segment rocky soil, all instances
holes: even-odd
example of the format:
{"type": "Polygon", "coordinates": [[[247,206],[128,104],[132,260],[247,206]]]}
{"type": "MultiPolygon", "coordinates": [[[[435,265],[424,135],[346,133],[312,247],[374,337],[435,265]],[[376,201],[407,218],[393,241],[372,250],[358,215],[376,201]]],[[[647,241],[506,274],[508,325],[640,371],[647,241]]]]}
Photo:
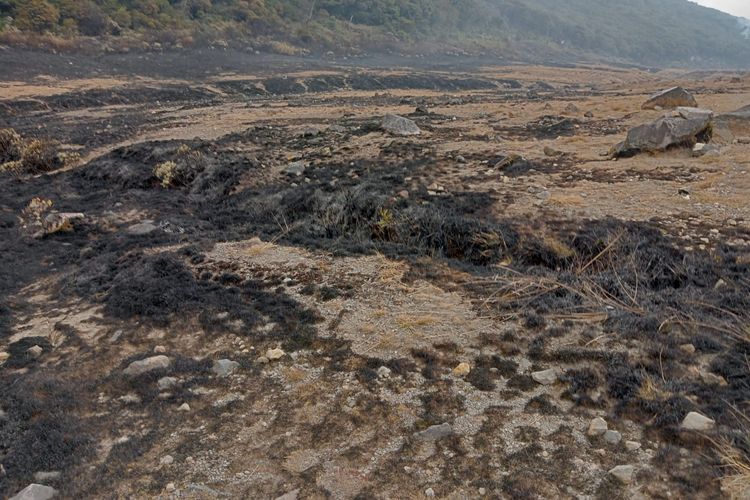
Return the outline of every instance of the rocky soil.
{"type": "Polygon", "coordinates": [[[61,498],[678,498],[748,498],[750,355],[750,134],[717,137],[695,150],[692,143],[615,159],[610,151],[635,126],[659,119],[666,111],[641,107],[657,91],[680,85],[717,116],[750,105],[750,76],[731,73],[653,73],[607,68],[479,67],[464,71],[299,66],[176,78],[171,76],[50,75],[0,82],[0,128],[14,128],[24,148],[36,139],[60,141],[50,169],[24,170],[28,154],[0,176],[0,497],[10,497],[32,483],[52,487],[61,498]]]}

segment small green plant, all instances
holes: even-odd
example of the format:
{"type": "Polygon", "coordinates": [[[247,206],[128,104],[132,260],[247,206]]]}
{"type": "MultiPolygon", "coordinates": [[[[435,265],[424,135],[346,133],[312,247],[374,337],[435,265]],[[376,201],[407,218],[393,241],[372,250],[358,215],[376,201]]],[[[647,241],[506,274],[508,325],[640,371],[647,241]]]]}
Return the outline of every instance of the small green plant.
{"type": "Polygon", "coordinates": [[[166,188],[170,187],[173,183],[175,179],[176,175],[177,164],[172,161],[167,161],[157,165],[153,171],[154,176],[159,180],[162,187],[166,188]]]}

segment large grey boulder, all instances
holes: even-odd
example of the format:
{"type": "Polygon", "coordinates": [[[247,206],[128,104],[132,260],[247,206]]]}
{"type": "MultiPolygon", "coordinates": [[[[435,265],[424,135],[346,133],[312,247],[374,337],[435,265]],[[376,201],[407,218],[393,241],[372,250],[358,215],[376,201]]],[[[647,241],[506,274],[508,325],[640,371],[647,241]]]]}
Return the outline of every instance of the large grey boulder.
{"type": "Polygon", "coordinates": [[[705,109],[681,107],[674,112],[666,114],[653,122],[637,126],[629,131],[626,140],[616,145],[612,152],[614,157],[627,157],[643,152],[663,151],[670,147],[683,145],[692,147],[695,143],[699,141],[699,137],[708,131],[711,126],[713,112],[705,109]]]}
{"type": "Polygon", "coordinates": [[[389,114],[384,117],[381,123],[381,128],[385,131],[391,134],[401,136],[421,135],[421,131],[414,121],[397,115],[389,114]]]}
{"type": "Polygon", "coordinates": [[[741,137],[746,137],[750,136],[750,104],[737,110],[729,113],[720,114],[715,118],[713,130],[715,139],[719,142],[729,144],[741,137]]]}
{"type": "Polygon", "coordinates": [[[655,109],[658,107],[665,109],[672,109],[680,107],[698,107],[697,102],[693,96],[683,88],[678,86],[657,93],[652,96],[642,105],[642,109],[655,109]]]}
{"type": "Polygon", "coordinates": [[[12,497],[8,500],[48,500],[54,497],[58,492],[53,488],[43,485],[34,483],[28,486],[12,497]]]}

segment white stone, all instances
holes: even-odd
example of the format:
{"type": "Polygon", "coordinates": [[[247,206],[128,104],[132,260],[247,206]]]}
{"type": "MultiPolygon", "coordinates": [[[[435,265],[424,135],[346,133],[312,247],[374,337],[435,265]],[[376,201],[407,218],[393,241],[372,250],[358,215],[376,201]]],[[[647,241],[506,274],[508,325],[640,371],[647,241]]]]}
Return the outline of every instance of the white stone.
{"type": "Polygon", "coordinates": [[[58,492],[53,488],[43,485],[34,483],[28,486],[12,497],[8,500],[47,500],[56,496],[58,492]]]}
{"type": "Polygon", "coordinates": [[[681,427],[683,430],[696,431],[706,431],[712,429],[715,425],[715,421],[697,412],[690,412],[682,422],[681,427]]]}
{"type": "Polygon", "coordinates": [[[602,435],[607,432],[608,428],[607,422],[601,417],[597,417],[592,420],[589,426],[587,433],[590,436],[598,436],[602,435]]]}
{"type": "Polygon", "coordinates": [[[279,348],[274,348],[276,349],[271,349],[267,350],[265,357],[269,360],[273,361],[281,359],[285,354],[283,350],[279,348]]]}
{"type": "Polygon", "coordinates": [[[607,430],[604,434],[604,438],[605,442],[610,443],[608,444],[616,445],[620,443],[622,439],[621,433],[615,430],[607,430]]]}
{"type": "Polygon", "coordinates": [[[545,385],[552,385],[557,381],[558,377],[557,371],[554,369],[549,369],[547,370],[535,372],[531,374],[533,380],[540,384],[545,385]]]}
{"type": "Polygon", "coordinates": [[[631,451],[635,451],[641,448],[641,443],[634,441],[627,441],[626,440],[625,445],[626,450],[631,451]]]}
{"type": "Polygon", "coordinates": [[[151,371],[169,368],[171,361],[167,356],[159,355],[132,362],[124,371],[125,375],[132,376],[137,376],[151,371]]]}
{"type": "Polygon", "coordinates": [[[619,465],[608,471],[609,473],[621,482],[625,484],[628,484],[632,482],[635,471],[635,467],[631,465],[619,465]]]}

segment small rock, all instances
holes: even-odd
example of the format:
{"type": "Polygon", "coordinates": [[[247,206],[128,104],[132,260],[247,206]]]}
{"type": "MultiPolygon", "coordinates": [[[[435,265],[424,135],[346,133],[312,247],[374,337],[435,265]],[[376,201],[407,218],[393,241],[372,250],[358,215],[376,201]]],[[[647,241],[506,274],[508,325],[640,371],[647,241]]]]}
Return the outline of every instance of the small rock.
{"type": "Polygon", "coordinates": [[[635,451],[641,448],[641,443],[634,441],[626,441],[625,443],[625,447],[627,451],[635,451]]]}
{"type": "Polygon", "coordinates": [[[397,115],[389,114],[384,117],[381,123],[381,128],[385,131],[394,135],[405,136],[420,135],[421,131],[414,121],[397,115]]]}
{"type": "Polygon", "coordinates": [[[276,349],[271,349],[267,350],[265,357],[270,361],[278,360],[282,358],[285,354],[285,352],[280,348],[274,348],[276,349]]]}
{"type": "Polygon", "coordinates": [[[300,489],[295,489],[276,498],[275,500],[297,500],[300,492],[300,489]]]}
{"type": "Polygon", "coordinates": [[[174,458],[170,455],[166,455],[160,459],[160,464],[163,465],[170,465],[174,463],[174,458]]]}
{"type": "Polygon", "coordinates": [[[110,338],[110,343],[114,343],[118,341],[124,333],[123,330],[116,330],[110,338]]]}
{"type": "Polygon", "coordinates": [[[43,348],[39,345],[35,345],[27,349],[27,353],[33,358],[37,358],[40,357],[43,352],[43,348]]]}
{"type": "Polygon", "coordinates": [[[575,105],[576,104],[570,103],[564,108],[564,113],[569,114],[576,114],[580,112],[580,109],[575,105]]]}
{"type": "Polygon", "coordinates": [[[47,500],[57,496],[58,491],[51,487],[34,483],[28,486],[12,497],[8,500],[47,500]]]}
{"type": "Polygon", "coordinates": [[[282,171],[285,175],[293,177],[298,177],[303,175],[307,167],[306,163],[303,161],[297,161],[288,164],[282,171]]]}
{"type": "Polygon", "coordinates": [[[155,346],[153,352],[157,354],[163,354],[167,352],[167,350],[165,346],[159,345],[157,346],[155,346]]]}
{"type": "Polygon", "coordinates": [[[159,355],[132,362],[124,371],[124,374],[130,376],[137,376],[152,371],[170,368],[171,360],[167,356],[159,355]]]}
{"type": "Polygon", "coordinates": [[[727,381],[722,376],[718,375],[708,372],[700,372],[699,376],[704,383],[710,385],[715,385],[724,386],[728,385],[727,381]]]}
{"type": "Polygon", "coordinates": [[[607,422],[601,417],[598,417],[593,419],[590,423],[587,433],[590,436],[598,436],[602,435],[607,432],[608,428],[607,422]]]}
{"type": "Polygon", "coordinates": [[[408,199],[410,195],[409,191],[405,190],[403,190],[398,193],[398,196],[403,199],[408,199]]]}
{"type": "Polygon", "coordinates": [[[482,487],[480,487],[478,491],[478,492],[481,496],[485,495],[487,491],[486,488],[482,487]]]}
{"type": "Polygon", "coordinates": [[[679,346],[680,351],[681,351],[686,354],[691,355],[695,353],[696,349],[694,345],[689,343],[687,344],[683,344],[679,346]]]}
{"type": "Polygon", "coordinates": [[[681,425],[681,429],[692,431],[707,431],[711,429],[715,426],[715,421],[697,412],[690,412],[684,419],[681,425]]]}
{"type": "Polygon", "coordinates": [[[454,376],[461,377],[467,376],[471,372],[471,368],[469,364],[464,362],[462,362],[454,368],[452,372],[454,376]]]}
{"type": "Polygon", "coordinates": [[[604,434],[604,441],[612,445],[616,445],[620,443],[622,439],[621,433],[615,430],[607,430],[604,434]]]}
{"type": "Polygon", "coordinates": [[[159,229],[153,222],[149,221],[145,221],[132,225],[126,229],[127,233],[138,236],[145,235],[155,232],[159,229]]]}
{"type": "Polygon", "coordinates": [[[131,393],[120,397],[119,400],[126,404],[138,404],[141,402],[141,398],[138,395],[131,393]]]}
{"type": "Polygon", "coordinates": [[[531,375],[532,379],[538,383],[544,385],[552,385],[557,381],[558,377],[557,371],[554,369],[549,369],[543,371],[533,372],[531,375]]]}
{"type": "Polygon", "coordinates": [[[590,111],[588,111],[583,115],[587,118],[592,118],[594,117],[594,113],[590,111]]]}
{"type": "Polygon", "coordinates": [[[61,471],[41,471],[34,473],[34,480],[39,483],[47,483],[56,481],[60,479],[61,475],[61,471]]]}
{"type": "Polygon", "coordinates": [[[459,155],[455,158],[457,162],[463,164],[467,163],[467,161],[465,157],[461,155],[459,155]]]}
{"type": "Polygon", "coordinates": [[[176,487],[174,483],[172,481],[165,486],[165,490],[170,493],[175,491],[176,489],[176,487]]]}
{"type": "Polygon", "coordinates": [[[435,497],[435,493],[433,489],[431,488],[427,488],[425,491],[425,496],[428,497],[435,497]]]}
{"type": "Polygon", "coordinates": [[[238,362],[226,359],[222,359],[214,362],[212,369],[213,372],[220,377],[227,377],[238,368],[241,366],[238,362]]]}
{"type": "Polygon", "coordinates": [[[451,435],[453,434],[453,430],[451,425],[447,423],[442,423],[444,424],[434,425],[422,431],[414,433],[415,437],[423,441],[435,441],[451,435]]]}
{"type": "Polygon", "coordinates": [[[391,374],[391,370],[388,367],[384,366],[380,366],[377,370],[377,374],[379,378],[389,378],[391,374]]]}
{"type": "Polygon", "coordinates": [[[271,361],[265,356],[260,356],[257,360],[258,363],[263,364],[267,364],[271,361]]]}
{"type": "Polygon", "coordinates": [[[189,412],[191,409],[188,403],[183,403],[182,405],[178,407],[177,411],[185,412],[189,412]]]}
{"type": "Polygon", "coordinates": [[[156,382],[160,390],[167,390],[173,387],[178,384],[178,379],[174,377],[162,377],[156,382]]]}
{"type": "Polygon", "coordinates": [[[7,361],[10,357],[10,355],[9,353],[4,351],[0,351],[0,364],[2,364],[7,361]]]}
{"type": "Polygon", "coordinates": [[[619,465],[608,471],[610,474],[624,484],[628,484],[632,482],[634,473],[635,471],[635,467],[631,465],[619,465]]]}

